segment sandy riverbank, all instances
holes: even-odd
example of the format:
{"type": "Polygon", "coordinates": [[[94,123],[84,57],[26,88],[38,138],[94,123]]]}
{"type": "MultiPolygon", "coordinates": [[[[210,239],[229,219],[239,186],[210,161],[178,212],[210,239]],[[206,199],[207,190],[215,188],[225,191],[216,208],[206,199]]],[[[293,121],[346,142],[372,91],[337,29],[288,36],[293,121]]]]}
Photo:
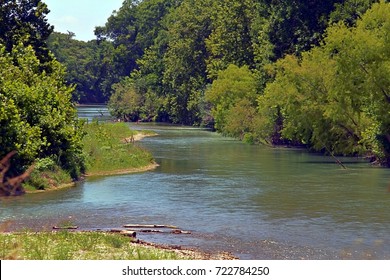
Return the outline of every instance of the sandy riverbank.
{"type": "Polygon", "coordinates": [[[148,165],[143,167],[137,168],[131,168],[118,170],[108,171],[104,171],[87,173],[86,172],[85,177],[104,176],[122,175],[127,174],[137,173],[149,171],[153,170],[159,166],[157,163],[152,163],[148,165]]]}

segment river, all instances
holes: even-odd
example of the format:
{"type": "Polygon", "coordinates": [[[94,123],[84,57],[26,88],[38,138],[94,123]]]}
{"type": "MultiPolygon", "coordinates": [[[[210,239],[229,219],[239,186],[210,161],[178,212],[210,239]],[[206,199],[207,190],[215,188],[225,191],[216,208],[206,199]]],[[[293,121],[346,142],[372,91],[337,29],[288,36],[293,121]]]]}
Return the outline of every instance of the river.
{"type": "Polygon", "coordinates": [[[146,138],[138,144],[150,150],[160,166],[155,170],[143,173],[115,176],[90,178],[71,189],[4,199],[0,200],[0,219],[12,221],[11,227],[15,229],[27,228],[46,229],[61,221],[70,220],[82,229],[102,229],[117,228],[125,224],[171,224],[193,233],[188,235],[160,234],[139,234],[139,238],[148,241],[197,248],[207,251],[228,251],[242,259],[390,259],[390,216],[389,169],[371,167],[367,162],[354,158],[342,158],[347,170],[341,169],[332,158],[310,153],[300,149],[271,148],[262,146],[251,146],[209,131],[187,127],[141,124],[132,124],[132,128],[154,130],[159,136],[146,138]]]}

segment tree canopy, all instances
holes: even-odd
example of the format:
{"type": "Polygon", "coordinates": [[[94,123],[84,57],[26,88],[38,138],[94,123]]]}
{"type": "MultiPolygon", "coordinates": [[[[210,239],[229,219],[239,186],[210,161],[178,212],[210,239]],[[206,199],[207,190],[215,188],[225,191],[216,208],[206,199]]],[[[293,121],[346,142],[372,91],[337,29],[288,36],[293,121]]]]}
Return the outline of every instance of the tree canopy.
{"type": "Polygon", "coordinates": [[[3,0],[0,5],[0,43],[5,46],[6,52],[11,52],[14,46],[22,42],[24,46],[32,46],[38,58],[43,65],[51,59],[45,40],[49,37],[53,30],[53,26],[48,23],[46,16],[49,12],[47,5],[42,0],[3,0]]]}
{"type": "Polygon", "coordinates": [[[18,154],[12,158],[9,174],[14,175],[26,170],[36,159],[50,158],[67,171],[76,179],[83,170],[83,159],[81,141],[83,134],[71,98],[73,88],[65,85],[65,69],[53,56],[46,47],[46,40],[52,29],[45,17],[49,11],[43,2],[35,0],[24,0],[20,1],[5,1],[1,2],[0,61],[0,158],[14,151],[18,154]]]}
{"type": "Polygon", "coordinates": [[[268,117],[270,122],[274,122],[279,111],[283,118],[282,137],[291,140],[297,140],[310,146],[317,150],[324,150],[340,154],[374,154],[376,158],[388,166],[390,137],[389,131],[390,93],[389,67],[390,59],[390,43],[388,36],[390,29],[390,5],[382,2],[375,4],[359,19],[354,27],[349,27],[343,22],[328,27],[323,44],[303,53],[301,59],[294,56],[288,56],[278,61],[275,66],[275,80],[267,85],[264,95],[259,97],[260,112],[268,117]]]}
{"type": "MultiPolygon", "coordinates": [[[[76,84],[83,101],[108,100],[110,109],[115,116],[126,120],[165,121],[182,124],[211,126],[220,132],[251,142],[266,142],[270,144],[300,144],[314,150],[332,154],[364,155],[390,166],[390,135],[388,131],[389,76],[388,71],[388,1],[370,0],[285,1],[263,0],[247,1],[199,0],[148,0],[138,1],[126,0],[120,9],[112,14],[105,25],[96,28],[97,40],[82,43],[71,40],[65,43],[50,44],[55,53],[68,65],[68,80],[76,84]]],[[[53,34],[59,38],[65,35],[53,34]]]]}

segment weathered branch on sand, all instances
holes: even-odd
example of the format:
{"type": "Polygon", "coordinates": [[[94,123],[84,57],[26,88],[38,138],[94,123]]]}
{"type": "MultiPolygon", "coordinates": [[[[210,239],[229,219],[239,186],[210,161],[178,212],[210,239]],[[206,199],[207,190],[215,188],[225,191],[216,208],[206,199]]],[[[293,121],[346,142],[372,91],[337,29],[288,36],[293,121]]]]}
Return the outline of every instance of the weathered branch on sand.
{"type": "Polygon", "coordinates": [[[168,225],[150,225],[134,224],[128,224],[123,226],[125,228],[169,228],[174,229],[178,228],[176,226],[168,225]]]}

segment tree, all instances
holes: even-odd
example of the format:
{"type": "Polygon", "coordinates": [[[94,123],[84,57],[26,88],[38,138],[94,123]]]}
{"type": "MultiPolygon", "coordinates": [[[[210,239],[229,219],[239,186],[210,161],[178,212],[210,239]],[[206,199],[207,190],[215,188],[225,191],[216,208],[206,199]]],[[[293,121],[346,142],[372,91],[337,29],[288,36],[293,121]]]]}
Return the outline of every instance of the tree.
{"type": "Polygon", "coordinates": [[[37,56],[42,64],[41,68],[45,67],[44,63],[48,63],[52,60],[45,42],[53,30],[53,27],[47,21],[46,16],[49,12],[47,5],[40,0],[3,0],[0,6],[0,44],[4,45],[7,52],[11,52],[13,46],[23,42],[24,46],[32,46],[37,56]]]}
{"type": "Polygon", "coordinates": [[[165,108],[169,115],[171,121],[175,123],[190,124],[200,123],[202,118],[201,114],[204,96],[204,90],[207,84],[206,61],[208,54],[205,41],[211,32],[211,21],[210,10],[204,7],[212,6],[212,1],[208,0],[195,1],[193,0],[185,0],[170,14],[166,20],[167,27],[168,45],[163,60],[164,64],[163,83],[166,96],[166,104],[165,108]]]}
{"type": "Polygon", "coordinates": [[[126,121],[138,121],[140,117],[141,109],[144,102],[143,98],[136,90],[133,81],[129,78],[125,78],[120,83],[113,85],[113,93],[108,104],[109,109],[111,114],[126,121]]]}
{"type": "Polygon", "coordinates": [[[362,15],[371,7],[373,3],[379,2],[379,0],[346,0],[335,4],[335,8],[330,15],[330,23],[336,23],[341,21],[345,23],[347,26],[351,27],[355,25],[357,20],[362,18],[362,15]]]}
{"type": "Polygon", "coordinates": [[[74,36],[72,32],[68,32],[68,34],[53,32],[47,41],[48,46],[51,51],[59,62],[61,62],[66,68],[66,80],[69,85],[75,85],[76,87],[73,93],[72,99],[81,103],[103,103],[107,101],[107,98],[100,88],[99,85],[101,71],[99,70],[103,65],[100,60],[98,54],[101,51],[95,41],[86,42],[73,39],[74,36]]]}
{"type": "Polygon", "coordinates": [[[110,16],[104,27],[97,27],[95,31],[99,45],[104,46],[101,50],[105,53],[99,60],[103,66],[102,69],[102,81],[98,83],[101,85],[101,89],[108,98],[111,93],[111,86],[119,82],[122,78],[126,77],[139,68],[137,61],[142,58],[146,50],[152,46],[162,27],[162,19],[166,16],[177,1],[173,0],[146,0],[142,1],[126,0],[123,3],[121,8],[110,16]]]}
{"type": "Polygon", "coordinates": [[[47,63],[51,70],[50,73],[40,71],[41,64],[32,47],[25,48],[21,43],[12,49],[11,53],[6,52],[5,47],[0,46],[0,157],[14,150],[19,153],[13,158],[11,173],[17,174],[24,170],[38,158],[52,157],[57,163],[71,174],[73,178],[78,177],[83,170],[83,159],[81,141],[83,135],[81,125],[77,118],[76,111],[70,100],[73,89],[65,85],[64,76],[64,68],[54,59],[47,63]]]}
{"type": "Polygon", "coordinates": [[[369,122],[361,129],[362,138],[360,143],[368,148],[382,164],[390,166],[390,77],[390,41],[388,35],[390,31],[390,4],[385,1],[380,1],[380,3],[375,3],[357,22],[356,27],[350,28],[344,25],[339,25],[329,29],[326,44],[327,51],[332,53],[337,64],[337,76],[335,82],[340,88],[340,92],[344,93],[340,98],[344,103],[344,100],[349,100],[354,111],[360,112],[369,118],[369,122]]]}
{"type": "MultiPolygon", "coordinates": [[[[240,108],[244,104],[249,106],[255,108],[257,94],[255,78],[247,66],[240,67],[233,65],[229,65],[227,69],[219,72],[218,77],[212,84],[206,93],[206,100],[212,104],[213,108],[211,112],[215,120],[215,128],[224,133],[228,132],[229,134],[234,134],[231,136],[243,137],[245,130],[240,133],[229,133],[234,131],[227,127],[232,126],[232,122],[234,118],[240,118],[234,112],[239,108],[232,109],[243,100],[246,102],[240,104],[240,108]],[[228,117],[230,121],[228,122],[228,117]]],[[[246,122],[251,120],[251,118],[247,118],[245,115],[241,115],[243,118],[242,122],[246,122]]]]}
{"type": "Polygon", "coordinates": [[[326,28],[331,13],[334,9],[334,5],[344,1],[338,0],[309,0],[295,0],[291,1],[281,0],[262,0],[266,7],[268,23],[265,27],[264,32],[266,32],[273,46],[274,60],[278,59],[287,54],[292,54],[299,55],[300,53],[311,49],[313,45],[317,45],[321,42],[323,32],[326,28]]]}
{"type": "Polygon", "coordinates": [[[209,76],[215,79],[219,70],[225,70],[229,64],[234,64],[238,66],[242,66],[247,65],[254,69],[254,63],[253,36],[258,35],[252,33],[252,28],[254,20],[259,12],[259,8],[255,1],[237,1],[220,1],[213,1],[213,9],[212,22],[213,30],[211,34],[206,40],[206,44],[210,54],[207,67],[209,76]]]}
{"type": "Polygon", "coordinates": [[[302,54],[301,59],[290,55],[276,63],[276,80],[268,85],[264,95],[259,98],[260,110],[263,115],[269,118],[270,123],[275,123],[278,116],[282,116],[283,124],[280,128],[282,136],[289,140],[297,140],[310,146],[317,150],[322,150],[330,153],[348,154],[367,154],[373,156],[385,165],[389,165],[390,151],[390,75],[389,71],[390,55],[390,43],[388,36],[390,29],[390,4],[383,2],[374,4],[357,22],[355,27],[350,27],[342,23],[329,27],[322,45],[302,54]]]}

